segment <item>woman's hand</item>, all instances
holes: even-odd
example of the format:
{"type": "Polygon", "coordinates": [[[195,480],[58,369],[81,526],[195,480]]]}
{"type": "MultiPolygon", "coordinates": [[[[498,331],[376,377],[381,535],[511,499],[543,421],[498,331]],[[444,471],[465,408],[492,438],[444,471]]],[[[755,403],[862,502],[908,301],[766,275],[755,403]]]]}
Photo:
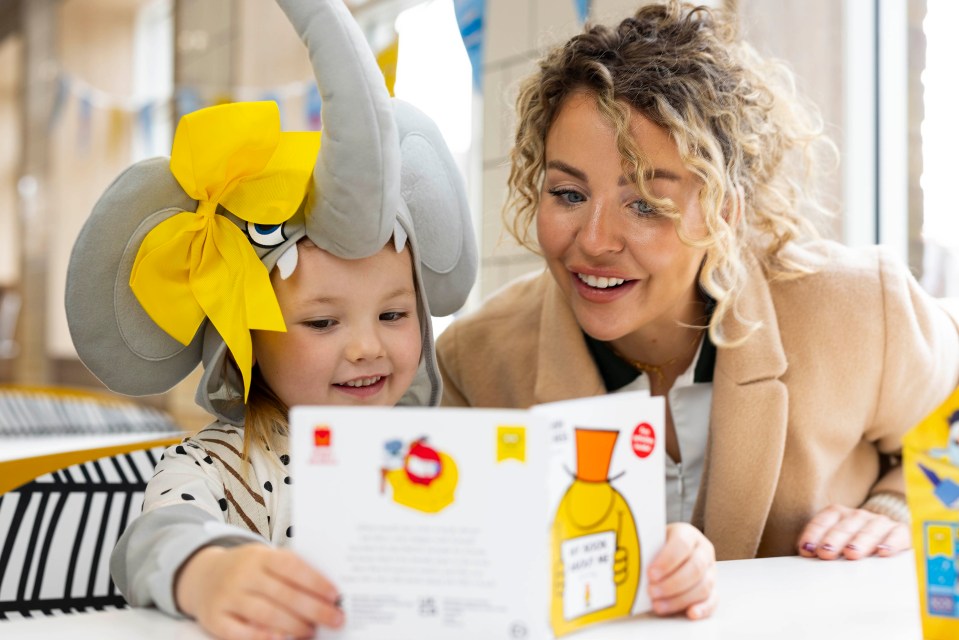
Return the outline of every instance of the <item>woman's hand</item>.
{"type": "Polygon", "coordinates": [[[330,582],[295,553],[259,544],[249,544],[230,548],[211,546],[203,548],[193,555],[180,570],[175,585],[175,595],[178,606],[182,612],[195,618],[206,631],[221,639],[264,640],[286,637],[313,638],[317,626],[338,627],[344,622],[343,614],[337,606],[338,592],[330,582]]]}
{"type": "Polygon", "coordinates": [[[800,556],[830,560],[841,556],[851,560],[877,555],[884,557],[892,556],[911,547],[911,536],[908,526],[882,515],[865,510],[831,504],[811,519],[798,539],[798,548],[800,556]]]}
{"type": "Polygon", "coordinates": [[[649,581],[649,593],[652,599],[654,612],[658,615],[668,615],[681,612],[691,619],[699,619],[707,617],[715,610],[718,600],[715,589],[716,577],[716,564],[713,544],[698,529],[686,523],[674,523],[667,526],[665,545],[650,564],[648,571],[649,581]]]}

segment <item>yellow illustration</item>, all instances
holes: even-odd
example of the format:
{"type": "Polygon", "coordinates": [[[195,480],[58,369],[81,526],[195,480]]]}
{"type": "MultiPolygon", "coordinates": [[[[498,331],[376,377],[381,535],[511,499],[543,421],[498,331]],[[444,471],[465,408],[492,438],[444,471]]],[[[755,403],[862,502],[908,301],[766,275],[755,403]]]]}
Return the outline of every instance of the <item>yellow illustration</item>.
{"type": "Polygon", "coordinates": [[[593,623],[630,614],[638,590],[641,573],[640,543],[633,515],[625,499],[610,483],[608,475],[618,431],[578,428],[575,432],[577,469],[573,480],[559,504],[552,527],[552,550],[553,582],[550,617],[553,632],[558,637],[593,623]]]}
{"type": "Polygon", "coordinates": [[[525,463],[526,459],[526,429],[522,426],[506,426],[502,425],[497,427],[497,462],[502,462],[511,459],[525,463]]]}
{"type": "Polygon", "coordinates": [[[413,441],[406,450],[398,439],[385,443],[386,461],[381,470],[381,492],[385,491],[386,483],[391,487],[393,500],[399,504],[426,513],[438,513],[454,502],[454,496],[458,481],[458,473],[457,466],[453,458],[429,445],[425,437],[413,441]]]}
{"type": "Polygon", "coordinates": [[[904,468],[907,498],[912,518],[912,531],[924,639],[942,640],[959,638],[959,389],[948,400],[909,432],[904,439],[904,468]]]}

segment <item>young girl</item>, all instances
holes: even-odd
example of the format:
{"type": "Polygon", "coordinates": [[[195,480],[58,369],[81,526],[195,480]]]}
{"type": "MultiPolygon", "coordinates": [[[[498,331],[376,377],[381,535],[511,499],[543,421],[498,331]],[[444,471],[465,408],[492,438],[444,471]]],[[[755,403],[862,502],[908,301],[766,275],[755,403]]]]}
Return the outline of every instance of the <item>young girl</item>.
{"type": "Polygon", "coordinates": [[[242,103],[209,108],[184,116],[176,131],[171,158],[144,161],[128,169],[105,191],[78,238],[69,265],[66,307],[74,342],[84,363],[113,390],[133,394],[160,393],[185,377],[201,360],[205,366],[196,398],[218,421],[166,452],[147,488],[142,515],[128,527],[111,557],[112,577],[132,605],[154,605],[171,615],[190,615],[217,637],[308,637],[319,627],[342,623],[335,587],[292,552],[281,549],[291,536],[286,409],[295,404],[437,404],[441,391],[432,344],[431,311],[444,316],[462,305],[475,277],[476,256],[461,179],[436,127],[412,106],[391,102],[372,56],[341,0],[307,3],[284,0],[280,3],[310,49],[323,104],[324,140],[318,134],[280,132],[279,111],[274,103],[242,103]],[[417,235],[430,238],[429,246],[418,246],[417,235]]]}

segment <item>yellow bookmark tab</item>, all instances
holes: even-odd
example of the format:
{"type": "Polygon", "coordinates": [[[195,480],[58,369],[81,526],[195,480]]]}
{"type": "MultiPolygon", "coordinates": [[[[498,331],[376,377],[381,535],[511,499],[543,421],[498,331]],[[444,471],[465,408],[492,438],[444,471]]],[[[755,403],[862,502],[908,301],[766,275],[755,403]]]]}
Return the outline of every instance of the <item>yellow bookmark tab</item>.
{"type": "Polygon", "coordinates": [[[526,463],[526,428],[523,426],[497,426],[497,462],[501,462],[509,459],[512,459],[522,463],[526,463]]]}

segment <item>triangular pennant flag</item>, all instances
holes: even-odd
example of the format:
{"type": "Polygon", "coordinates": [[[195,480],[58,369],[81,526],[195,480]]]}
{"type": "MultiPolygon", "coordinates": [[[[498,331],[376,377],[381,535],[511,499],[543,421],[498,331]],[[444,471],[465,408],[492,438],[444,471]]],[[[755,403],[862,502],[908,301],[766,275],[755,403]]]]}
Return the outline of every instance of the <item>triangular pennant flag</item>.
{"type": "Polygon", "coordinates": [[[306,95],[306,114],[308,125],[310,130],[317,131],[321,130],[322,126],[321,115],[321,109],[322,103],[318,88],[313,82],[310,82],[306,95]]]}
{"type": "Polygon", "coordinates": [[[52,131],[56,126],[62,113],[66,98],[69,92],[69,80],[65,75],[60,74],[57,79],[54,101],[52,106],[48,123],[48,129],[52,131]]]}
{"type": "Polygon", "coordinates": [[[122,146],[127,118],[127,113],[120,107],[114,106],[109,109],[109,126],[107,143],[110,153],[116,153],[121,150],[122,146]]]}
{"type": "Polygon", "coordinates": [[[463,42],[470,60],[472,71],[473,87],[476,92],[482,92],[483,66],[483,19],[485,7],[485,0],[454,0],[454,7],[457,21],[463,42]]]}
{"type": "Polygon", "coordinates": [[[578,20],[581,25],[585,23],[589,16],[591,5],[591,0],[574,0],[574,3],[578,20]]]}
{"type": "Polygon", "coordinates": [[[176,120],[178,121],[183,116],[203,108],[204,106],[197,91],[193,88],[188,86],[178,88],[176,96],[176,120]]]}
{"type": "Polygon", "coordinates": [[[137,116],[137,121],[139,126],[141,138],[143,142],[143,148],[146,155],[153,155],[153,127],[154,105],[148,102],[139,109],[137,116]]]}
{"type": "Polygon", "coordinates": [[[77,135],[78,147],[81,153],[87,153],[90,149],[91,140],[92,114],[92,98],[85,92],[78,97],[78,124],[77,135]]]}

